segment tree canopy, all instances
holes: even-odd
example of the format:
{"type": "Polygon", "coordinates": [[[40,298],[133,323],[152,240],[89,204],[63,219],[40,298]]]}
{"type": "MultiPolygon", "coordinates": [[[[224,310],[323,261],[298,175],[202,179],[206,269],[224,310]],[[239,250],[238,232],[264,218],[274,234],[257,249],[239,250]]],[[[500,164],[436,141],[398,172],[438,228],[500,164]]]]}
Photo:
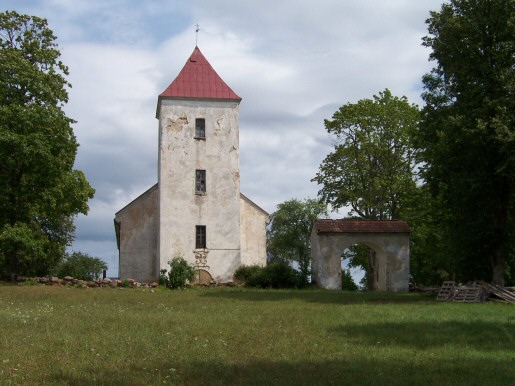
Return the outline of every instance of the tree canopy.
{"type": "Polygon", "coordinates": [[[412,136],[418,125],[419,113],[417,106],[410,104],[406,97],[399,98],[392,95],[390,90],[386,89],[371,99],[363,99],[355,103],[347,103],[334,113],[332,120],[325,120],[326,130],[335,137],[335,149],[323,161],[317,174],[313,180],[322,186],[319,196],[334,209],[351,206],[349,215],[369,219],[398,219],[405,200],[416,188],[414,177],[415,158],[412,143],[412,136]]]}
{"type": "MultiPolygon", "coordinates": [[[[417,192],[415,180],[415,152],[413,144],[413,136],[418,127],[419,111],[417,106],[409,103],[406,97],[396,97],[386,88],[372,99],[363,99],[355,103],[347,103],[333,114],[332,120],[325,120],[326,131],[334,136],[335,148],[323,161],[316,176],[313,180],[322,186],[319,196],[334,209],[350,206],[349,216],[372,220],[388,220],[399,219],[417,192]]],[[[365,282],[367,289],[376,288],[376,254],[373,249],[360,245],[354,245],[347,250],[344,257],[349,259],[351,267],[360,267],[366,271],[365,282]]]]}
{"type": "Polygon", "coordinates": [[[453,260],[454,274],[458,280],[490,279],[497,284],[504,284],[505,267],[513,267],[515,196],[515,131],[514,122],[515,100],[515,0],[453,0],[442,5],[440,12],[433,12],[427,21],[429,34],[423,40],[424,45],[432,49],[431,58],[437,65],[423,78],[425,103],[418,141],[421,159],[424,163],[423,176],[440,206],[440,226],[444,227],[445,242],[449,258],[453,260]]]}
{"type": "Polygon", "coordinates": [[[69,276],[81,280],[91,280],[100,278],[104,270],[107,270],[107,264],[101,259],[82,252],[73,252],[70,254],[66,254],[65,258],[59,264],[55,269],[55,273],[57,277],[62,278],[69,276]]]}
{"type": "Polygon", "coordinates": [[[63,107],[68,101],[67,87],[71,87],[66,78],[69,69],[61,62],[56,38],[44,19],[8,11],[0,14],[0,156],[1,161],[0,172],[0,274],[11,273],[40,275],[46,273],[64,256],[65,248],[71,242],[74,231],[73,218],[79,213],[87,214],[88,209],[87,200],[93,197],[94,192],[82,172],[73,168],[78,145],[72,129],[73,120],[64,114],[63,107]]]}
{"type": "Polygon", "coordinates": [[[320,216],[327,216],[327,205],[313,199],[308,199],[301,201],[296,199],[292,199],[282,203],[277,206],[277,210],[271,216],[271,222],[268,234],[268,253],[271,255],[273,260],[286,261],[293,261],[298,263],[302,278],[306,283],[309,276],[311,255],[310,242],[311,228],[314,221],[320,216]]]}

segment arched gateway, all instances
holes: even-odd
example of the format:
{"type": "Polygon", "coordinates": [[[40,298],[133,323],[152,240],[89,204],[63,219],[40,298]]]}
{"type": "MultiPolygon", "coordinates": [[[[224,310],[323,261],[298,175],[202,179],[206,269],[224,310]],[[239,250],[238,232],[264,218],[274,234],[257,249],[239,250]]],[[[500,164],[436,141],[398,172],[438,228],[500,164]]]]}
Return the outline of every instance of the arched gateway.
{"type": "Polygon", "coordinates": [[[312,276],[313,280],[319,287],[327,289],[341,289],[342,284],[341,257],[344,249],[356,244],[363,244],[373,249],[376,254],[377,290],[386,291],[407,291],[409,287],[409,239],[410,229],[407,223],[403,221],[335,220],[324,219],[315,221],[311,235],[311,254],[312,276]]]}

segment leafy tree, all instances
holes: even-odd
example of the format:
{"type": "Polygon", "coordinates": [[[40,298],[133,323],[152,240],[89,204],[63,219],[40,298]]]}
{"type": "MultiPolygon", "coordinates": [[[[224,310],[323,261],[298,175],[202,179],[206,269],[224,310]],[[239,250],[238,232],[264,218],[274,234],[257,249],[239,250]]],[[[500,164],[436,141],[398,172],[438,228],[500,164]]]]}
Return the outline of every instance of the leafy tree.
{"type": "Polygon", "coordinates": [[[515,0],[452,0],[442,5],[440,12],[433,12],[427,21],[429,34],[423,40],[424,45],[432,49],[430,59],[436,61],[436,67],[423,78],[425,103],[418,145],[421,149],[421,160],[425,162],[423,174],[440,206],[440,222],[445,231],[445,243],[452,261],[453,274],[459,280],[484,279],[502,285],[507,266],[513,271],[513,262],[515,206],[515,129],[514,125],[515,93],[515,0]]]}
{"type": "Polygon", "coordinates": [[[2,161],[0,167],[0,273],[39,275],[45,274],[64,256],[65,248],[71,242],[74,230],[73,217],[79,213],[86,214],[88,210],[87,201],[95,194],[82,172],[73,169],[74,162],[78,145],[71,126],[74,121],[66,116],[62,109],[68,98],[67,88],[71,85],[67,82],[68,68],[59,60],[60,54],[53,33],[47,26],[46,20],[8,11],[0,14],[0,157],[2,161]]]}
{"type": "MultiPolygon", "coordinates": [[[[365,272],[365,274],[360,283],[361,288],[365,290],[373,290],[377,287],[376,274],[376,262],[377,264],[376,254],[374,250],[368,246],[363,244],[354,244],[345,249],[342,254],[342,261],[348,261],[348,267],[346,275],[350,275],[350,268],[359,268],[365,272]]],[[[349,279],[342,276],[342,287],[344,282],[344,281],[349,279]]]]}
{"type": "Polygon", "coordinates": [[[346,269],[342,269],[342,290],[351,291],[357,291],[359,288],[353,279],[349,268],[346,269]]]}
{"type": "Polygon", "coordinates": [[[310,262],[311,258],[310,241],[311,228],[314,221],[320,216],[327,216],[327,206],[314,199],[308,199],[301,201],[295,199],[291,199],[278,205],[278,210],[271,215],[271,222],[268,234],[268,252],[272,257],[273,260],[284,261],[293,261],[298,263],[303,283],[307,283],[310,272],[310,262]]]}
{"type": "Polygon", "coordinates": [[[408,209],[404,211],[404,217],[409,223],[411,229],[410,240],[410,272],[412,281],[416,284],[433,285],[441,285],[444,280],[455,280],[456,278],[453,274],[455,271],[454,260],[449,257],[449,249],[442,222],[448,214],[442,209],[436,197],[432,196],[428,185],[424,184],[417,189],[417,193],[411,197],[408,209]]]}
{"type": "Polygon", "coordinates": [[[74,252],[70,255],[67,254],[63,261],[58,266],[56,270],[56,275],[61,278],[68,276],[81,280],[90,280],[97,279],[102,275],[103,271],[108,268],[106,263],[98,257],[94,257],[86,253],[78,252],[74,252]]]}
{"type": "MultiPolygon", "coordinates": [[[[371,99],[364,99],[354,103],[348,103],[335,112],[331,120],[325,120],[326,130],[335,137],[335,149],[323,161],[314,180],[323,187],[318,195],[335,209],[350,206],[349,216],[373,220],[389,220],[398,219],[406,212],[413,195],[417,194],[415,179],[415,152],[412,139],[418,125],[419,111],[417,106],[409,103],[406,97],[399,98],[392,95],[390,90],[386,89],[371,99]]],[[[373,271],[376,266],[376,255],[373,249],[360,245],[350,247],[348,251],[351,266],[363,268],[366,273],[364,281],[368,290],[376,287],[376,276],[373,271]]]]}
{"type": "Polygon", "coordinates": [[[415,160],[412,136],[418,125],[419,111],[415,105],[410,105],[406,97],[399,98],[392,95],[390,90],[386,89],[371,99],[364,99],[354,103],[348,103],[335,112],[331,120],[325,120],[326,131],[335,136],[335,149],[323,161],[314,180],[323,187],[318,195],[335,210],[348,206],[352,207],[348,215],[368,219],[395,219],[399,218],[405,199],[416,190],[414,175],[415,160]]]}

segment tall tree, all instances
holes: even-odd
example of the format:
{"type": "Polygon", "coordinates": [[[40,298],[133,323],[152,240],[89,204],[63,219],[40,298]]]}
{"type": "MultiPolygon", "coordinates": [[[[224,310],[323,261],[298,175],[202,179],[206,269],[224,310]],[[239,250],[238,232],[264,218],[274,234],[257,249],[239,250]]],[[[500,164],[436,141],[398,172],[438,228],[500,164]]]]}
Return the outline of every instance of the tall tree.
{"type": "Polygon", "coordinates": [[[327,205],[313,199],[308,199],[301,201],[295,199],[291,199],[278,205],[277,211],[272,214],[270,228],[268,234],[268,252],[274,260],[293,261],[298,263],[302,278],[306,283],[310,273],[311,248],[310,243],[311,228],[314,221],[320,216],[327,216],[327,205]]]}
{"type": "MultiPolygon", "coordinates": [[[[348,103],[335,112],[331,120],[325,120],[326,130],[335,137],[335,150],[325,158],[316,177],[312,180],[323,186],[318,195],[334,209],[350,206],[349,216],[377,220],[386,220],[399,219],[408,202],[412,202],[411,197],[417,191],[414,174],[415,157],[412,139],[414,132],[418,128],[419,111],[417,106],[409,103],[406,97],[395,97],[386,89],[371,99],[364,99],[354,103],[348,103]]],[[[377,267],[376,251],[365,246],[355,245],[348,250],[345,257],[350,259],[350,265],[355,267],[360,266],[366,272],[365,281],[368,290],[377,288],[375,271],[377,267]]]]}
{"type": "Polygon", "coordinates": [[[73,217],[79,213],[87,214],[87,200],[93,197],[94,192],[82,172],[73,169],[74,162],[78,145],[71,126],[75,122],[64,114],[63,107],[68,100],[67,88],[71,85],[67,82],[68,69],[61,61],[56,39],[44,19],[8,11],[0,14],[0,157],[1,161],[0,168],[0,274],[44,274],[64,256],[65,248],[71,242],[74,230],[73,217]]]}
{"type": "Polygon", "coordinates": [[[335,150],[327,156],[321,165],[319,171],[313,180],[322,186],[319,196],[335,210],[348,206],[352,207],[348,215],[368,219],[398,219],[405,201],[416,189],[414,177],[415,158],[412,143],[412,136],[418,125],[419,113],[417,106],[410,104],[406,97],[399,98],[392,95],[390,90],[386,89],[371,99],[364,99],[354,103],[348,103],[335,112],[331,120],[325,120],[326,130],[335,137],[335,150]]]}
{"type": "Polygon", "coordinates": [[[421,159],[426,163],[424,176],[441,204],[443,213],[442,224],[446,229],[448,252],[453,259],[457,278],[463,280],[491,278],[493,283],[503,285],[506,263],[513,254],[515,209],[515,130],[514,123],[515,101],[515,0],[452,0],[442,6],[440,12],[432,12],[427,22],[429,34],[423,40],[424,45],[432,49],[430,59],[437,62],[436,67],[423,78],[425,90],[423,96],[425,103],[420,133],[421,159]]]}

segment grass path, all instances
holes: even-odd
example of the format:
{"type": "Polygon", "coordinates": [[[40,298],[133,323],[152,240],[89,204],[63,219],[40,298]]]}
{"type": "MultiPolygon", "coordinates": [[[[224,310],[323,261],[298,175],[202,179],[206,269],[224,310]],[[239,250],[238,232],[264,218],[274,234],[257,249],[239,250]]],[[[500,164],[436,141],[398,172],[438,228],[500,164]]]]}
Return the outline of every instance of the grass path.
{"type": "Polygon", "coordinates": [[[0,287],[0,384],[41,385],[49,384],[68,385],[120,384],[127,385],[165,384],[194,385],[513,385],[515,381],[515,307],[501,303],[473,304],[440,303],[417,294],[357,293],[316,290],[260,290],[217,288],[178,291],[111,289],[85,289],[33,286],[4,286],[0,287]]]}

